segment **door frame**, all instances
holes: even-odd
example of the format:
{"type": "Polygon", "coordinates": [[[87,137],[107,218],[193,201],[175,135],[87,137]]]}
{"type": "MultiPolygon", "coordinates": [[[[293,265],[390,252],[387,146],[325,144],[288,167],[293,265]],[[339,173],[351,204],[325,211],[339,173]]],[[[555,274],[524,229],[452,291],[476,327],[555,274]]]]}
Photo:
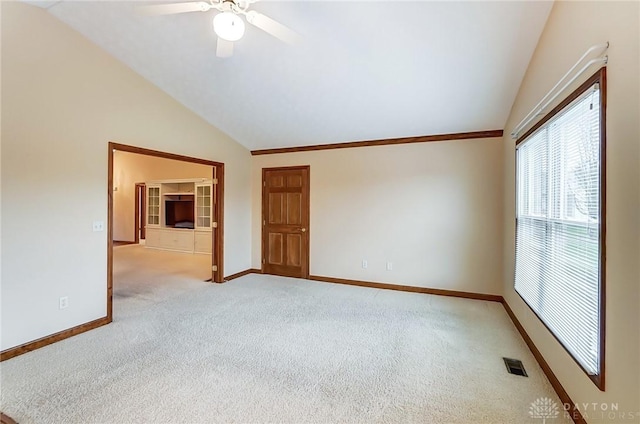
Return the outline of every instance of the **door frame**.
{"type": "Polygon", "coordinates": [[[146,233],[145,229],[146,221],[146,183],[135,183],[135,193],[134,208],[135,212],[134,221],[134,243],[139,244],[141,238],[142,240],[141,234],[145,235],[144,239],[146,239],[146,233]]]}
{"type": "Polygon", "coordinates": [[[311,210],[310,205],[310,165],[300,165],[296,166],[274,167],[262,168],[262,192],[261,205],[262,203],[261,221],[264,221],[261,225],[261,273],[265,273],[266,256],[267,248],[265,235],[266,207],[266,199],[265,195],[266,187],[266,172],[271,171],[303,170],[307,170],[307,186],[302,188],[305,192],[308,203],[306,222],[307,222],[307,226],[305,248],[307,254],[306,269],[303,269],[303,276],[300,278],[309,279],[310,277],[310,237],[311,233],[310,228],[310,214],[311,210]]]}
{"type": "Polygon", "coordinates": [[[214,228],[212,240],[212,269],[217,266],[216,270],[212,272],[212,282],[219,283],[224,283],[224,163],[170,153],[112,142],[108,142],[108,163],[107,196],[108,209],[107,216],[107,321],[112,322],[113,272],[113,176],[114,151],[120,151],[186,162],[212,166],[212,178],[217,180],[217,187],[215,191],[215,205],[213,212],[213,218],[217,224],[217,228],[214,228]]]}

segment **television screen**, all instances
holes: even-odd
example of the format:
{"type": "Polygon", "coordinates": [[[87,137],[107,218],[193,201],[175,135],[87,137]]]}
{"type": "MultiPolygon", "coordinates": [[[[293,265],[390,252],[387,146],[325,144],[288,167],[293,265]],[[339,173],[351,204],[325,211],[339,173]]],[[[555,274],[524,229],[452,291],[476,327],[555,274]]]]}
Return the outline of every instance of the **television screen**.
{"type": "Polygon", "coordinates": [[[194,229],[194,200],[165,200],[165,224],[167,227],[182,228],[187,228],[194,229]]]}

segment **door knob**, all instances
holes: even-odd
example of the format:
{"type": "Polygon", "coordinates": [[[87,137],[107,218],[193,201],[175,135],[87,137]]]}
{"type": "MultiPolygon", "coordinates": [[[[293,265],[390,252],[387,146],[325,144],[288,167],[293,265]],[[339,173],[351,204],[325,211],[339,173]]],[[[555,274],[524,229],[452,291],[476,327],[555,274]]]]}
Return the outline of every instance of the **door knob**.
{"type": "Polygon", "coordinates": [[[306,228],[301,228],[301,232],[306,232],[306,228]]]}

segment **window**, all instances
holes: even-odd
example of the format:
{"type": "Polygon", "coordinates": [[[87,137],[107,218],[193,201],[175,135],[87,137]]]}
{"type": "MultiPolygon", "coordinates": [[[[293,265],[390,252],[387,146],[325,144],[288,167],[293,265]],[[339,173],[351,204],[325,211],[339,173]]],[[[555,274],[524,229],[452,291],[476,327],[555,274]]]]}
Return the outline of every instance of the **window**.
{"type": "Polygon", "coordinates": [[[516,184],[516,256],[515,289],[528,305],[600,389],[604,391],[604,227],[605,109],[605,69],[603,68],[519,140],[516,152],[517,167],[516,184]]]}

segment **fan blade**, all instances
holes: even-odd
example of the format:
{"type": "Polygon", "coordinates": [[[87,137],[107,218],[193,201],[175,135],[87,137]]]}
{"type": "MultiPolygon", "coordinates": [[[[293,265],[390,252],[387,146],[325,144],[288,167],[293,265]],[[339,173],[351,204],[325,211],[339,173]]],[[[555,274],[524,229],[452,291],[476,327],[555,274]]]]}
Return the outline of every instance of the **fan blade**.
{"type": "Polygon", "coordinates": [[[297,33],[276,21],[266,16],[255,11],[249,11],[246,16],[248,22],[275,37],[289,44],[294,45],[300,43],[300,37],[297,33]]]}
{"type": "Polygon", "coordinates": [[[224,58],[231,57],[233,54],[233,49],[234,45],[233,42],[222,39],[222,38],[218,37],[217,43],[216,54],[217,57],[224,58]]]}
{"type": "Polygon", "coordinates": [[[252,4],[253,4],[259,1],[260,0],[235,0],[236,4],[241,8],[239,9],[245,9],[252,4]]]}
{"type": "Polygon", "coordinates": [[[198,2],[190,2],[166,4],[143,6],[137,8],[140,13],[147,15],[165,15],[200,11],[205,12],[211,9],[212,5],[203,1],[198,2]]]}

